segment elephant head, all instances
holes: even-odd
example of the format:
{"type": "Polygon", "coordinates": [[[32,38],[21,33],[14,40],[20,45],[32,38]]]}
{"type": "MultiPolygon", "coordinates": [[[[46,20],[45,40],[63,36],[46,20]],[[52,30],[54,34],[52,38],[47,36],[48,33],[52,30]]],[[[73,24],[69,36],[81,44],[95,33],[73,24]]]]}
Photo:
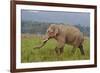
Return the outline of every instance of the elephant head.
{"type": "Polygon", "coordinates": [[[46,35],[44,37],[44,41],[48,41],[50,38],[54,38],[58,35],[59,31],[59,27],[58,29],[57,25],[53,24],[51,24],[47,30],[46,35]]]}

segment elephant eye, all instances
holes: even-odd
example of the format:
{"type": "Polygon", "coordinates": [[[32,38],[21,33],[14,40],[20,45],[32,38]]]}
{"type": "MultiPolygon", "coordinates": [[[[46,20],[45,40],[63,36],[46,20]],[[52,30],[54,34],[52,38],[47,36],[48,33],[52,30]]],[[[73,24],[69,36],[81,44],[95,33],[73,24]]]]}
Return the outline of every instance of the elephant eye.
{"type": "Polygon", "coordinates": [[[46,32],[50,35],[54,34],[53,33],[53,32],[54,31],[50,30],[46,32]]]}
{"type": "Polygon", "coordinates": [[[54,31],[50,29],[46,31],[48,32],[46,33],[50,33],[54,31]]]}
{"type": "Polygon", "coordinates": [[[48,31],[48,33],[52,33],[52,31],[48,31]]]}

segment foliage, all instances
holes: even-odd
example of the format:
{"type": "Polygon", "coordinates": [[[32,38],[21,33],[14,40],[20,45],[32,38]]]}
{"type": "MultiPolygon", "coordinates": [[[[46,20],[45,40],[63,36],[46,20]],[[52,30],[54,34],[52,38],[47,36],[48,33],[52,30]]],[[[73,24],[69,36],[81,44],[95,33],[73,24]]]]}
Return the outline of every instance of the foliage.
{"type": "Polygon", "coordinates": [[[21,62],[37,62],[52,61],[61,61],[76,60],[86,60],[90,58],[90,41],[88,37],[85,37],[84,46],[85,53],[84,57],[83,54],[82,56],[79,49],[77,48],[75,53],[73,55],[72,51],[71,53],[72,47],[73,46],[69,45],[66,44],[64,48],[64,53],[60,55],[58,55],[55,53],[55,49],[57,42],[53,39],[49,40],[45,45],[45,46],[39,49],[33,49],[33,46],[34,48],[37,44],[38,45],[42,43],[42,39],[41,37],[43,36],[37,35],[23,34],[22,33],[21,40],[21,62]]]}

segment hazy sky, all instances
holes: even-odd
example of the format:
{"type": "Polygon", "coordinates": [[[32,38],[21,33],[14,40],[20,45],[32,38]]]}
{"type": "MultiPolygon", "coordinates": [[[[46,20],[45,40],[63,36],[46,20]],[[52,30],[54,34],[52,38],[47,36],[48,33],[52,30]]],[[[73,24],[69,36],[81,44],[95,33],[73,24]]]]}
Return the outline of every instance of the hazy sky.
{"type": "Polygon", "coordinates": [[[62,23],[69,23],[75,25],[80,24],[85,26],[89,26],[90,24],[90,13],[82,12],[68,12],[58,11],[60,12],[56,11],[58,12],[54,11],[42,11],[38,10],[40,11],[34,10],[21,10],[21,16],[22,20],[29,20],[34,21],[47,22],[62,23]]]}

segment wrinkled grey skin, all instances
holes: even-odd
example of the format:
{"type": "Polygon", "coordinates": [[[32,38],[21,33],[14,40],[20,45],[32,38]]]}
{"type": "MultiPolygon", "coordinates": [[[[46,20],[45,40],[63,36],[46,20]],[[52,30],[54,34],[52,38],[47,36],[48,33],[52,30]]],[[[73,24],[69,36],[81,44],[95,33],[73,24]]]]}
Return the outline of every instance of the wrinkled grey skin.
{"type": "Polygon", "coordinates": [[[74,27],[75,26],[68,25],[64,26],[66,25],[61,25],[51,24],[47,30],[47,31],[42,44],[34,48],[39,48],[43,47],[48,40],[52,38],[54,38],[57,42],[57,47],[55,49],[56,53],[60,55],[62,52],[63,54],[63,50],[66,43],[67,44],[74,46],[73,47],[72,53],[74,53],[77,47],[78,48],[79,48],[82,55],[85,55],[83,47],[83,43],[84,39],[83,35],[78,28],[74,27]]]}

